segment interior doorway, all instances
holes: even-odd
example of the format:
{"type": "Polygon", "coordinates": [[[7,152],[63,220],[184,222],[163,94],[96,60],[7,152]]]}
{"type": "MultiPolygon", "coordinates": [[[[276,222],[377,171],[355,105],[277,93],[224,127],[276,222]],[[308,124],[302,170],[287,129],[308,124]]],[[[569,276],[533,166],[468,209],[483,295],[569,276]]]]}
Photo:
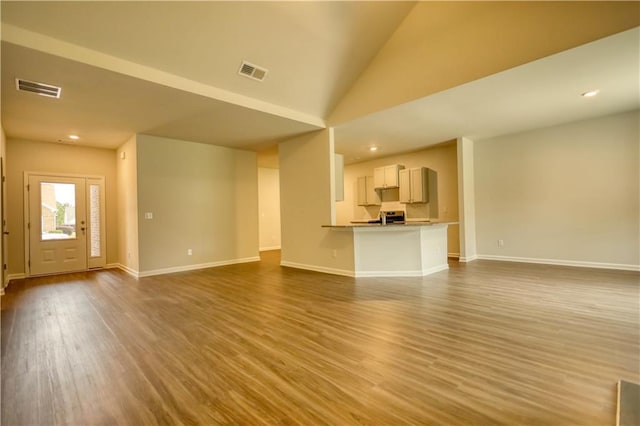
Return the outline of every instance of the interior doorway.
{"type": "Polygon", "coordinates": [[[25,173],[25,200],[25,256],[26,262],[25,269],[29,276],[72,272],[102,267],[106,265],[105,235],[104,177],[93,177],[65,175],[25,173]]]}

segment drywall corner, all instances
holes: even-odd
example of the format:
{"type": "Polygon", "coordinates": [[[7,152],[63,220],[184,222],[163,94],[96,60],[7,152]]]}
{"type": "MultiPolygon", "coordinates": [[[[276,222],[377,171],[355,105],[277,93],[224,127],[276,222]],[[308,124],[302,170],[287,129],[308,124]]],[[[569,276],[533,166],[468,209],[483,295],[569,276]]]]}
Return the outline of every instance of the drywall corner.
{"type": "Polygon", "coordinates": [[[139,271],[138,216],[137,169],[137,135],[135,135],[117,149],[117,177],[118,221],[118,253],[119,263],[124,266],[127,270],[135,271],[139,271]]]}

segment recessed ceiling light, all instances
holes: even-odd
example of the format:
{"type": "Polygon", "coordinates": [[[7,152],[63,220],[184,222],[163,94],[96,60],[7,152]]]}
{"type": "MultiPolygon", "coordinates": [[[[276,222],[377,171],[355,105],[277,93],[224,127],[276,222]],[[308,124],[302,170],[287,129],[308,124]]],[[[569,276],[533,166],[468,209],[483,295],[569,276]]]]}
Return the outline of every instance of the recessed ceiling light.
{"type": "Polygon", "coordinates": [[[78,140],[80,139],[79,136],[75,135],[76,134],[72,134],[68,136],[70,137],[69,138],[73,140],[78,140]]]}
{"type": "Polygon", "coordinates": [[[368,149],[372,152],[377,151],[378,149],[378,147],[376,146],[372,146],[368,149]]]}
{"type": "Polygon", "coordinates": [[[586,97],[592,97],[596,96],[599,92],[599,90],[590,90],[592,91],[588,91],[581,94],[581,96],[586,97]]]}

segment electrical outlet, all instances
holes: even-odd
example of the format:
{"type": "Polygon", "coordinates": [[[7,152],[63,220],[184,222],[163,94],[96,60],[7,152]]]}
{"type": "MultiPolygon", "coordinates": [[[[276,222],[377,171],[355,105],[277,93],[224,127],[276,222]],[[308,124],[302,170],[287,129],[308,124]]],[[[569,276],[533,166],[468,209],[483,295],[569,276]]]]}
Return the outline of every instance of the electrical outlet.
{"type": "Polygon", "coordinates": [[[151,212],[145,212],[144,217],[146,219],[153,219],[153,213],[151,212]]]}
{"type": "Polygon", "coordinates": [[[500,239],[499,239],[497,243],[499,248],[504,247],[504,240],[500,239]]]}
{"type": "Polygon", "coordinates": [[[193,254],[192,249],[187,249],[187,255],[190,256],[193,254]]]}

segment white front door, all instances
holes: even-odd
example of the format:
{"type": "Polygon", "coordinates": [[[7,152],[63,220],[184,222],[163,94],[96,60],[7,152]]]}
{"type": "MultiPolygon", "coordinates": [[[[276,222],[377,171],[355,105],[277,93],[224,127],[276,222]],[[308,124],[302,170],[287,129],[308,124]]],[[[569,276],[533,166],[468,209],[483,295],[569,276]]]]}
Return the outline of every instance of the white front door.
{"type": "Polygon", "coordinates": [[[79,178],[30,175],[28,183],[29,203],[29,267],[31,275],[45,274],[76,271],[87,269],[86,240],[86,211],[85,178],[79,178]]]}

